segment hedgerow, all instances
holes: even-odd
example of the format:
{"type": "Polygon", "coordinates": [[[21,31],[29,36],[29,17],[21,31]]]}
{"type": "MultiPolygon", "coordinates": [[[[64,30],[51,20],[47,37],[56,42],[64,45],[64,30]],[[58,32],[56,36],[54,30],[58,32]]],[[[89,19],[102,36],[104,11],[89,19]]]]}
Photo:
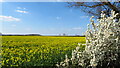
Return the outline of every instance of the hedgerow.
{"type": "MultiPolygon", "coordinates": [[[[97,19],[97,23],[95,23],[95,22],[92,18],[94,17],[92,16],[93,17],[89,20],[91,21],[91,25],[89,24],[88,23],[88,28],[86,32],[86,44],[85,44],[86,46],[84,51],[80,51],[79,48],[81,47],[76,47],[76,49],[72,51],[72,57],[69,59],[66,54],[66,59],[62,62],[56,65],[60,68],[76,68],[74,67],[81,68],[118,68],[120,65],[120,18],[119,21],[115,21],[117,20],[115,19],[118,13],[117,14],[113,11],[111,11],[111,15],[112,16],[108,17],[102,12],[101,14],[101,18],[99,19],[97,19]]],[[[80,46],[83,44],[79,44],[80,46]]]]}

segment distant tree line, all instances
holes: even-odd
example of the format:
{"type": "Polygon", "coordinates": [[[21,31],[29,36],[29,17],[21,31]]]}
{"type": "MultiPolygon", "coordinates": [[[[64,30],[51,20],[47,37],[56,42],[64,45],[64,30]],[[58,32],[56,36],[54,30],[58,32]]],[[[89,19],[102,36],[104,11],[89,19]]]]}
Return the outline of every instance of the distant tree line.
{"type": "MultiPolygon", "coordinates": [[[[0,36],[43,36],[45,35],[35,34],[4,34],[0,33],[0,36]]],[[[60,37],[85,37],[85,35],[68,35],[64,34],[62,35],[55,35],[53,36],[60,37]]],[[[50,34],[49,36],[51,36],[50,34]]]]}
{"type": "Polygon", "coordinates": [[[0,35],[5,36],[43,36],[39,34],[24,34],[26,35],[22,34],[24,35],[20,34],[22,35],[18,34],[0,34],[0,35]]]}

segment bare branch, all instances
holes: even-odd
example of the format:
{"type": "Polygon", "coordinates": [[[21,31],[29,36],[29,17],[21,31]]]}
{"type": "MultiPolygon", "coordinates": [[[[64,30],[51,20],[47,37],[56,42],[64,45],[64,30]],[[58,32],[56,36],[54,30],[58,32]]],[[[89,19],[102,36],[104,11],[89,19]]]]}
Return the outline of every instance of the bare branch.
{"type": "Polygon", "coordinates": [[[69,7],[80,8],[82,11],[87,13],[87,14],[96,16],[96,18],[99,18],[100,16],[101,11],[104,11],[107,16],[110,16],[110,11],[113,10],[117,13],[119,13],[118,18],[120,17],[120,1],[118,2],[110,2],[107,0],[109,2],[103,2],[102,0],[98,0],[101,2],[73,2],[69,3],[69,7]]]}
{"type": "Polygon", "coordinates": [[[91,5],[93,6],[86,5],[82,2],[81,4],[81,2],[77,2],[77,4],[73,4],[72,6],[83,6],[91,8],[95,8],[96,7],[105,5],[103,2],[103,4],[91,5]]]}

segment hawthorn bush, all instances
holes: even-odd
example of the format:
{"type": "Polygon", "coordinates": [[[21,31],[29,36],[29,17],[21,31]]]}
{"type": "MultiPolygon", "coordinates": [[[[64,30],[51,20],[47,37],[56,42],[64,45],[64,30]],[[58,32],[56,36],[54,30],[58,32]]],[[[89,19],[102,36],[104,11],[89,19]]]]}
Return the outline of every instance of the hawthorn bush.
{"type": "Polygon", "coordinates": [[[86,32],[86,42],[85,46],[86,46],[84,51],[80,51],[80,49],[79,49],[81,45],[82,45],[84,44],[79,44],[79,45],[76,49],[72,51],[72,57],[69,59],[66,54],[66,59],[62,62],[56,65],[60,68],[76,68],[74,67],[81,68],[118,68],[120,65],[120,18],[119,21],[115,21],[117,20],[115,19],[117,14],[116,15],[114,11],[111,11],[111,15],[110,17],[106,17],[106,16],[102,11],[101,16],[101,18],[97,20],[97,23],[93,23],[95,22],[92,18],[94,17],[92,16],[90,20],[92,25],[88,24],[88,28],[86,32]]]}

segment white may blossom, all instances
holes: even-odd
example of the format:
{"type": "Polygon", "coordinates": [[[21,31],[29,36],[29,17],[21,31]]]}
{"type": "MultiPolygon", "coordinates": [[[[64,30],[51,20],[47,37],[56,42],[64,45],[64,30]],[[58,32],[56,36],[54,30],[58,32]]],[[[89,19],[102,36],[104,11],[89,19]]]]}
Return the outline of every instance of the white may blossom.
{"type": "MultiPolygon", "coordinates": [[[[95,22],[94,24],[93,15],[90,20],[91,22],[91,24],[88,24],[88,30],[86,32],[86,42],[85,46],[86,46],[84,51],[79,51],[79,47],[76,47],[76,50],[73,50],[72,53],[72,58],[70,59],[66,58],[66,61],[62,62],[63,63],[57,66],[61,68],[67,68],[65,67],[69,68],[73,67],[74,68],[74,67],[81,68],[87,68],[91,67],[95,68],[99,66],[100,67],[101,65],[101,68],[107,67],[108,68],[118,68],[114,66],[116,65],[119,65],[120,67],[120,19],[116,23],[115,18],[118,15],[113,11],[111,11],[111,15],[110,17],[106,17],[106,16],[102,11],[101,15],[101,19],[98,19],[96,24],[95,22]],[[114,67],[111,67],[109,66],[113,66],[114,67]]],[[[79,43],[78,45],[83,45],[79,43]]]]}

